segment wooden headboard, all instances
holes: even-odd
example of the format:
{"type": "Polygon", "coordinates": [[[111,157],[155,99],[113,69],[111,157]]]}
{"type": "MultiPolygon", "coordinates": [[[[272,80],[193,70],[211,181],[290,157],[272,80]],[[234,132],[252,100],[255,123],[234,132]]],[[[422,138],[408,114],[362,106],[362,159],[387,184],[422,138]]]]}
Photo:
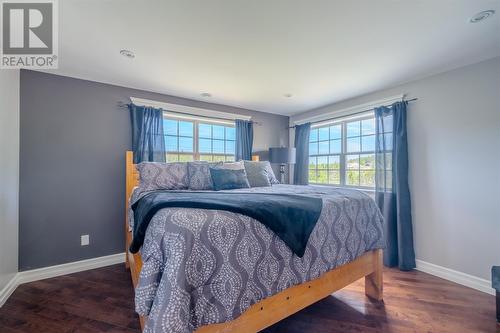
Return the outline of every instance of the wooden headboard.
{"type": "Polygon", "coordinates": [[[128,206],[128,202],[132,193],[134,187],[139,185],[139,174],[137,170],[136,166],[133,162],[133,152],[131,151],[126,151],[126,206],[128,206]]]}
{"type": "MultiPolygon", "coordinates": [[[[126,151],[126,202],[125,209],[126,207],[125,220],[125,251],[126,255],[125,262],[126,268],[130,269],[134,288],[135,288],[138,282],[139,276],[142,266],[142,259],[139,253],[133,254],[129,252],[129,247],[132,241],[132,233],[129,229],[128,218],[129,208],[129,200],[135,186],[138,186],[139,182],[139,174],[135,164],[133,162],[133,151],[126,151]]],[[[140,316],[141,329],[144,329],[145,317],[140,316]]]]}
{"type": "MultiPolygon", "coordinates": [[[[126,255],[126,259],[128,259],[128,248],[132,240],[132,235],[129,229],[129,201],[132,194],[134,187],[138,186],[139,182],[139,173],[136,166],[133,162],[133,151],[126,151],[126,180],[125,213],[125,221],[126,247],[125,251],[126,255]]],[[[126,265],[128,269],[128,260],[126,260],[126,265]]]]}

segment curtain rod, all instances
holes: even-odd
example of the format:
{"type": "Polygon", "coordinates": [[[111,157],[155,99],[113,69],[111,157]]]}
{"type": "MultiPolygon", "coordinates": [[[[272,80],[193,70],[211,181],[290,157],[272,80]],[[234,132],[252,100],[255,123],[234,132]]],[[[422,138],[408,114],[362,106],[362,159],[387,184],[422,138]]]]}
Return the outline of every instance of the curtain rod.
{"type": "MultiPolygon", "coordinates": [[[[187,113],[167,110],[160,108],[161,110],[170,113],[172,113],[187,116],[193,116],[208,119],[206,120],[214,119],[226,121],[233,121],[237,119],[235,119],[225,118],[213,116],[205,116],[187,113]]],[[[128,110],[128,105],[133,103],[125,103],[120,101],[119,103],[118,101],[118,107],[123,108],[127,108],[128,110]]],[[[252,123],[260,126],[263,123],[250,120],[248,120],[252,123]]]]}
{"type": "MultiPolygon", "coordinates": [[[[338,117],[334,117],[316,121],[310,122],[312,126],[312,124],[313,124],[325,122],[330,120],[334,120],[340,118],[347,117],[359,114],[364,113],[375,110],[375,108],[371,108],[371,109],[364,110],[349,114],[338,117]]],[[[408,102],[412,102],[418,100],[418,98],[412,98],[414,99],[406,100],[408,102]]],[[[297,126],[295,125],[293,126],[289,126],[288,129],[294,128],[297,126]]],[[[377,107],[385,106],[387,107],[391,105],[381,105],[377,107]]]]}

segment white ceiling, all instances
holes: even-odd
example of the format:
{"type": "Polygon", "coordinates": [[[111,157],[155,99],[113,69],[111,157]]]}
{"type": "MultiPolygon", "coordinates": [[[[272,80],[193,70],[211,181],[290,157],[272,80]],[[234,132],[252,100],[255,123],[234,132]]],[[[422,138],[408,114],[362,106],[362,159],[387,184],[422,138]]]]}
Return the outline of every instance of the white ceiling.
{"type": "Polygon", "coordinates": [[[154,0],[61,0],[60,5],[60,68],[48,72],[200,100],[274,113],[290,115],[429,75],[500,55],[500,0],[435,0],[405,1],[381,0],[374,1],[354,0],[224,0],[202,1],[182,0],[176,1],[154,0]],[[497,13],[487,20],[477,24],[468,23],[469,17],[485,9],[495,9],[497,13]],[[135,51],[136,58],[131,60],[119,55],[121,48],[135,51]],[[203,92],[212,93],[210,98],[199,96],[203,92]],[[291,98],[283,97],[287,93],[294,94],[291,98]]]}

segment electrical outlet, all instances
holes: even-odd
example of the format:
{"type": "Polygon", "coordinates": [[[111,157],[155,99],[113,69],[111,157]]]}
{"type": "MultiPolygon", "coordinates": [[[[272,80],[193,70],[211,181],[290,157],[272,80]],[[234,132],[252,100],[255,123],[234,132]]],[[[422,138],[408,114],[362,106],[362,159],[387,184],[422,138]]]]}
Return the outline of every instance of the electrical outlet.
{"type": "Polygon", "coordinates": [[[81,235],[81,246],[85,246],[89,245],[89,235],[81,235]]]}

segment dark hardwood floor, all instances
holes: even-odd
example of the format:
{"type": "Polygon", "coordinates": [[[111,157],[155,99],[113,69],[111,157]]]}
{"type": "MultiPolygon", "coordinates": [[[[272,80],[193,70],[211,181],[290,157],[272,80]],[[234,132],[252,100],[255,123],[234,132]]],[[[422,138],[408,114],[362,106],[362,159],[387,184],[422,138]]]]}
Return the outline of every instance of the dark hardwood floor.
{"type": "MultiPolygon", "coordinates": [[[[363,281],[358,282],[309,307],[264,331],[266,333],[294,333],[313,332],[317,333],[346,332],[500,332],[500,328],[495,321],[495,297],[419,272],[400,272],[389,268],[384,275],[384,302],[371,302],[364,296],[363,281]]],[[[129,272],[125,271],[123,264],[108,267],[21,285],[0,310],[0,333],[31,332],[35,333],[52,332],[56,333],[75,332],[140,332],[139,323],[133,309],[133,291],[129,272]]]]}

